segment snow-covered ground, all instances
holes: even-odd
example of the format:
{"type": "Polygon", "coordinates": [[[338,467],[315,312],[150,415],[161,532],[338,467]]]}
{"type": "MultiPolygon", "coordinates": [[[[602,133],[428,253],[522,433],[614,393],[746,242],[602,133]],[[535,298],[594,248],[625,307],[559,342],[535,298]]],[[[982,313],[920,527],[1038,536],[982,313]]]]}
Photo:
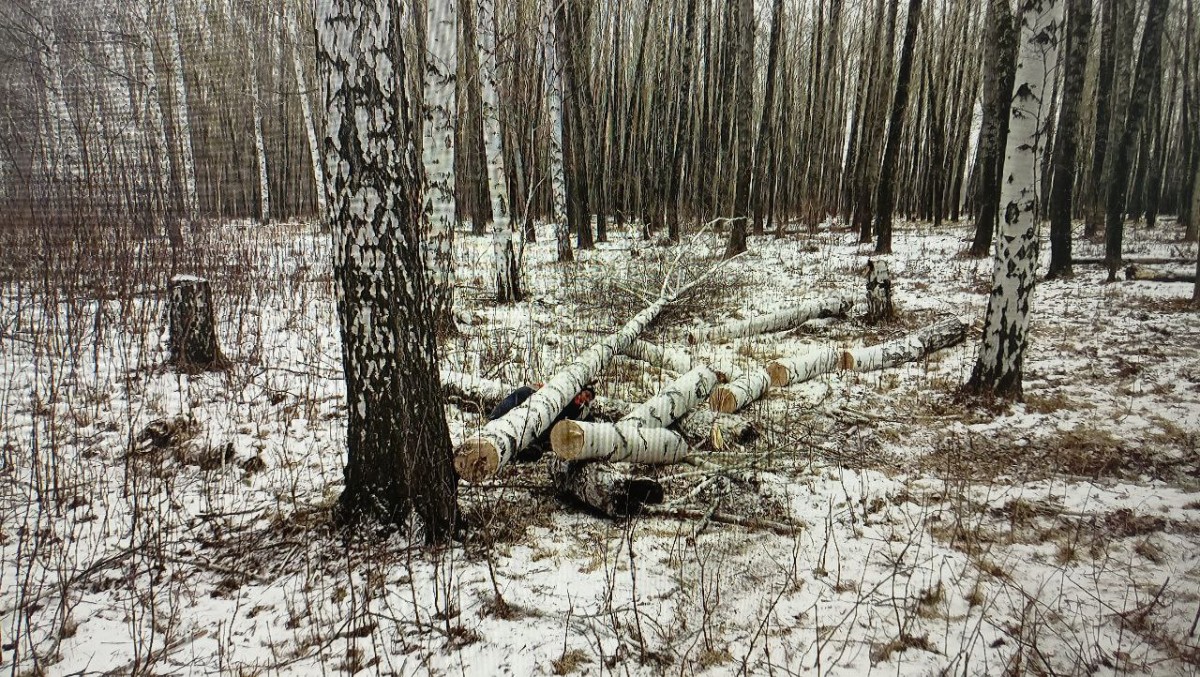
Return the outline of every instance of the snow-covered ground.
{"type": "MultiPolygon", "coordinates": [[[[0,268],[0,666],[17,674],[642,674],[1195,674],[1200,663],[1200,322],[1188,284],[1104,281],[1100,267],[1079,267],[1075,279],[1043,283],[1037,289],[1023,404],[996,405],[958,395],[971,370],[992,262],[963,258],[965,227],[898,227],[892,256],[897,319],[879,328],[861,322],[865,249],[851,233],[827,227],[781,239],[751,238],[750,251],[704,285],[705,297],[670,310],[642,338],[688,352],[732,375],[815,345],[860,346],[899,337],[946,315],[973,316],[977,325],[965,343],[903,367],[867,373],[836,373],[771,393],[742,412],[764,432],[754,444],[697,451],[754,481],[728,480],[687,465],[654,469],[672,503],[699,511],[801,525],[792,535],[704,520],[645,517],[613,523],[556,499],[542,465],[508,467],[490,483],[461,487],[467,540],[437,551],[408,546],[403,534],[340,534],[329,525],[329,507],[341,491],[344,432],[340,353],[325,237],[306,226],[222,226],[207,233],[215,248],[189,266],[213,280],[222,347],[235,366],[227,372],[183,377],[166,367],[164,270],[113,269],[82,284],[85,267],[47,260],[0,268]],[[715,345],[687,346],[688,329],[760,314],[835,293],[860,300],[848,318],[813,321],[796,330],[715,345]],[[147,423],[182,416],[175,440],[161,448],[138,443],[147,423]]],[[[445,367],[511,383],[539,381],[642,308],[637,292],[657,283],[675,260],[692,275],[713,265],[724,244],[713,234],[665,248],[620,232],[572,265],[558,265],[549,228],[525,252],[526,302],[497,308],[491,301],[491,240],[458,235],[460,335],[445,339],[445,367]]],[[[642,401],[673,376],[637,363],[621,363],[599,378],[599,394],[642,401]]],[[[1154,231],[1130,230],[1127,256],[1195,257],[1172,222],[1154,231]]],[[[482,424],[479,414],[447,406],[453,439],[461,440],[482,424]]],[[[1076,256],[1099,256],[1100,246],[1077,242],[1076,256]]]]}

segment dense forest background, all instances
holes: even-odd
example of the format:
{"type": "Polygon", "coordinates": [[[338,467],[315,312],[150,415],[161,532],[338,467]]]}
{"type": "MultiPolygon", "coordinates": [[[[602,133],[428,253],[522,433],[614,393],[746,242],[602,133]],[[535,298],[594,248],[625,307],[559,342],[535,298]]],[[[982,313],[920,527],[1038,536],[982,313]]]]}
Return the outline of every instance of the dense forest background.
{"type": "MultiPolygon", "coordinates": [[[[480,232],[497,216],[523,223],[567,217],[581,247],[606,236],[607,223],[637,222],[673,237],[712,219],[752,218],[755,232],[833,219],[856,226],[868,241],[880,223],[880,187],[888,187],[898,216],[931,221],[979,219],[975,254],[986,254],[998,187],[1016,42],[1011,3],[898,0],[615,0],[402,0],[408,51],[419,66],[431,206],[453,202],[456,216],[480,232]],[[915,32],[909,64],[903,63],[908,32],[915,32]]],[[[6,0],[0,19],[0,196],[6,219],[167,225],[176,237],[200,219],[254,218],[264,221],[319,216],[323,208],[317,152],[324,108],[314,61],[312,8],[306,2],[147,0],[125,3],[6,0]]],[[[1064,67],[1068,49],[1060,49],[1044,132],[1041,199],[1048,210],[1061,102],[1070,85],[1080,87],[1071,209],[1090,235],[1101,233],[1108,189],[1132,100],[1145,89],[1144,110],[1129,171],[1126,217],[1154,223],[1158,213],[1177,214],[1190,225],[1200,159],[1200,43],[1194,2],[1170,3],[1160,60],[1141,89],[1134,69],[1149,11],[1145,0],[1070,2],[1068,22],[1087,22],[1086,65],[1081,74],[1064,67]]]]}

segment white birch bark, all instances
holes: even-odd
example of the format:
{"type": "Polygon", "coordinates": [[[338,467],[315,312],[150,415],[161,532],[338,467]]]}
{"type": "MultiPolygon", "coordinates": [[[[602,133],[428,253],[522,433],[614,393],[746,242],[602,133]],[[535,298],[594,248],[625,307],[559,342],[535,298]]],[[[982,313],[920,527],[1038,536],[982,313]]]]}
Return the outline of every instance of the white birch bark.
{"type": "Polygon", "coordinates": [[[815,347],[797,357],[778,359],[767,364],[766,369],[773,387],[782,387],[807,381],[823,374],[836,371],[841,353],[832,347],[815,347]]]}
{"type": "Polygon", "coordinates": [[[318,216],[322,223],[326,220],[328,210],[324,187],[325,183],[323,167],[320,159],[321,151],[317,136],[303,63],[300,54],[300,44],[296,18],[291,5],[291,0],[284,0],[285,21],[292,45],[292,60],[295,80],[299,98],[303,123],[310,154],[316,197],[318,216]]]}
{"type": "Polygon", "coordinates": [[[138,22],[137,31],[141,62],[142,99],[139,105],[143,129],[148,137],[146,163],[154,175],[154,184],[161,209],[165,207],[169,199],[172,171],[172,159],[167,140],[165,118],[162,107],[159,69],[156,64],[152,41],[151,0],[141,0],[135,4],[138,22]]]}
{"type": "Polygon", "coordinates": [[[678,462],[688,454],[688,445],[681,435],[665,428],[640,425],[633,421],[623,421],[615,423],[594,423],[579,421],[564,420],[555,425],[551,433],[551,442],[555,455],[566,460],[605,460],[613,462],[623,462],[653,464],[669,464],[678,462]]]}
{"type": "Polygon", "coordinates": [[[659,314],[666,303],[666,299],[659,299],[630,320],[621,330],[607,337],[578,356],[575,361],[557,373],[524,403],[501,418],[490,422],[459,446],[455,459],[455,467],[460,477],[470,482],[479,482],[491,476],[507,463],[516,452],[524,448],[536,437],[545,431],[570,400],[605,368],[614,355],[623,351],[634,338],[659,314]]]}
{"type": "Polygon", "coordinates": [[[1040,133],[1050,109],[1053,75],[1050,69],[1056,63],[1059,38],[1063,31],[1063,2],[1059,0],[1038,0],[1021,5],[1019,49],[1014,85],[1000,201],[1002,216],[996,241],[992,288],[976,365],[969,384],[970,388],[999,395],[1020,397],[1023,360],[1028,338],[1030,316],[1039,258],[1038,190],[1042,181],[1038,175],[1043,139],[1040,133]]]}
{"type": "Polygon", "coordinates": [[[424,103],[426,107],[423,128],[423,162],[429,182],[427,205],[429,224],[427,236],[423,239],[424,259],[435,290],[440,316],[448,316],[453,303],[454,262],[453,257],[453,242],[455,223],[454,191],[455,179],[452,150],[454,134],[453,117],[455,90],[452,74],[456,71],[457,57],[454,0],[429,0],[427,18],[427,41],[424,103]]]}
{"type": "Polygon", "coordinates": [[[624,353],[628,357],[648,363],[654,366],[681,373],[687,372],[692,369],[692,359],[687,353],[671,348],[661,347],[642,340],[634,340],[624,353]]]}
{"type": "Polygon", "coordinates": [[[50,188],[56,193],[68,194],[76,188],[75,184],[82,178],[80,142],[66,100],[53,1],[44,1],[38,9],[38,20],[41,48],[38,52],[43,82],[44,113],[43,152],[43,169],[50,188]]]}
{"type": "Polygon", "coordinates": [[[766,369],[755,368],[730,382],[715,388],[710,399],[713,409],[722,413],[731,413],[736,412],[765,395],[771,386],[771,377],[766,369]]]}
{"type": "MultiPolygon", "coordinates": [[[[264,225],[270,223],[270,190],[265,142],[263,131],[262,108],[260,94],[259,63],[256,45],[250,45],[251,61],[250,67],[251,73],[250,79],[253,126],[259,183],[260,203],[260,223],[264,225]]],[[[250,26],[246,26],[248,35],[254,35],[250,31],[250,26]]]]}
{"type": "Polygon", "coordinates": [[[798,326],[812,319],[844,315],[850,308],[853,303],[847,298],[827,298],[806,302],[796,307],[747,320],[716,326],[698,329],[688,333],[688,342],[692,344],[703,342],[720,342],[767,333],[788,330],[798,326]]]}
{"type": "Polygon", "coordinates": [[[839,369],[861,372],[883,369],[918,360],[931,353],[961,343],[965,338],[970,323],[956,317],[950,317],[922,329],[904,338],[877,345],[848,350],[843,352],[839,361],[839,369]]]}
{"type": "Polygon", "coordinates": [[[519,278],[519,264],[516,252],[515,233],[510,229],[508,216],[500,216],[494,220],[492,227],[494,262],[496,269],[497,302],[502,303],[521,300],[522,296],[519,278]]]}
{"type": "Polygon", "coordinates": [[[705,400],[716,386],[718,378],[716,373],[704,366],[697,366],[668,385],[657,394],[625,415],[620,422],[653,427],[666,427],[685,415],[705,400]]]}
{"type": "Polygon", "coordinates": [[[195,218],[199,210],[197,190],[195,165],[192,141],[188,97],[176,5],[180,0],[166,0],[165,4],[168,14],[169,30],[168,35],[173,74],[175,113],[175,132],[182,186],[184,215],[188,218],[195,218]]]}

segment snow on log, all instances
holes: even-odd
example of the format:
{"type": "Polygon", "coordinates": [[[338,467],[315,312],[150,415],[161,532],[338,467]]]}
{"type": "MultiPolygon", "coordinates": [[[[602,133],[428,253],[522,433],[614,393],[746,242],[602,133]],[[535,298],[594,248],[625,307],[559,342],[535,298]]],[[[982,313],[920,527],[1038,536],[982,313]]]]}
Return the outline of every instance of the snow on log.
{"type": "Polygon", "coordinates": [[[1193,283],[1197,280],[1194,273],[1182,273],[1158,269],[1147,268],[1136,265],[1129,265],[1125,271],[1126,280],[1130,280],[1162,282],[1174,282],[1193,283]]]}
{"type": "Polygon", "coordinates": [[[479,482],[493,475],[511,459],[516,452],[526,447],[530,442],[547,429],[557,416],[579,391],[605,368],[614,355],[623,351],[633,340],[660,312],[667,302],[666,298],[660,298],[629,321],[623,328],[581,353],[576,360],[558,372],[524,403],[500,418],[489,422],[475,435],[467,439],[457,449],[454,464],[460,477],[469,482],[479,482]]]}
{"type": "Polygon", "coordinates": [[[839,298],[827,298],[807,302],[789,309],[743,321],[717,326],[698,329],[688,333],[687,339],[690,344],[705,342],[718,342],[773,332],[789,330],[813,319],[845,315],[853,303],[849,299],[839,298]]]}
{"type": "Polygon", "coordinates": [[[705,366],[697,366],[662,389],[657,395],[638,406],[623,417],[620,422],[653,427],[665,427],[682,417],[706,399],[717,384],[717,375],[705,366]]]}
{"type": "Polygon", "coordinates": [[[554,452],[559,458],[575,461],[593,459],[621,462],[656,464],[671,464],[681,461],[688,453],[688,444],[681,435],[666,428],[641,425],[633,421],[620,421],[616,423],[587,422],[568,420],[562,420],[551,430],[551,445],[554,452]]]}
{"type": "Polygon", "coordinates": [[[828,347],[817,347],[797,357],[780,359],[771,362],[765,367],[771,382],[771,387],[782,387],[810,380],[819,375],[835,371],[838,367],[841,354],[838,350],[828,347]]]}
{"type": "Polygon", "coordinates": [[[869,260],[867,266],[867,276],[866,280],[867,300],[866,322],[871,325],[891,318],[893,314],[891,279],[888,265],[885,261],[869,260]]]}
{"type": "Polygon", "coordinates": [[[169,343],[170,363],[184,370],[197,370],[220,369],[228,364],[219,347],[215,330],[214,309],[210,282],[206,279],[185,275],[178,275],[170,280],[168,286],[169,308],[169,343]]]}
{"type": "Polygon", "coordinates": [[[919,330],[904,338],[877,345],[847,350],[842,353],[839,363],[839,369],[862,372],[882,369],[917,360],[935,351],[958,344],[964,340],[969,324],[956,317],[951,317],[919,330]]]}
{"type": "Polygon", "coordinates": [[[633,476],[622,473],[605,463],[568,461],[552,457],[550,461],[549,470],[554,485],[559,492],[570,496],[610,517],[622,517],[641,513],[643,506],[661,504],[664,497],[663,488],[655,479],[642,476],[633,476]]]}
{"type": "Polygon", "coordinates": [[[765,395],[771,385],[771,377],[766,369],[755,368],[730,382],[715,388],[710,398],[710,403],[715,411],[723,413],[732,413],[739,410],[765,395]]]}
{"type": "Polygon", "coordinates": [[[666,348],[655,345],[642,340],[634,340],[624,351],[625,355],[634,359],[642,361],[661,368],[681,373],[690,371],[692,367],[692,359],[687,353],[671,348],[666,348]]]}

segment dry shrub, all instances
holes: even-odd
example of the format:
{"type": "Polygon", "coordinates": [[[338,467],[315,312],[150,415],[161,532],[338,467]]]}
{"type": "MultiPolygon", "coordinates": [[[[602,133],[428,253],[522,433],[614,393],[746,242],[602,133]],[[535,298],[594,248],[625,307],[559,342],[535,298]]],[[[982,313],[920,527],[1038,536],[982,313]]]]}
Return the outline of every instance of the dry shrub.
{"type": "Polygon", "coordinates": [[[578,671],[582,665],[592,662],[590,658],[584,651],[577,649],[572,649],[564,652],[561,657],[552,661],[551,666],[553,674],[558,675],[566,675],[578,671]]]}

